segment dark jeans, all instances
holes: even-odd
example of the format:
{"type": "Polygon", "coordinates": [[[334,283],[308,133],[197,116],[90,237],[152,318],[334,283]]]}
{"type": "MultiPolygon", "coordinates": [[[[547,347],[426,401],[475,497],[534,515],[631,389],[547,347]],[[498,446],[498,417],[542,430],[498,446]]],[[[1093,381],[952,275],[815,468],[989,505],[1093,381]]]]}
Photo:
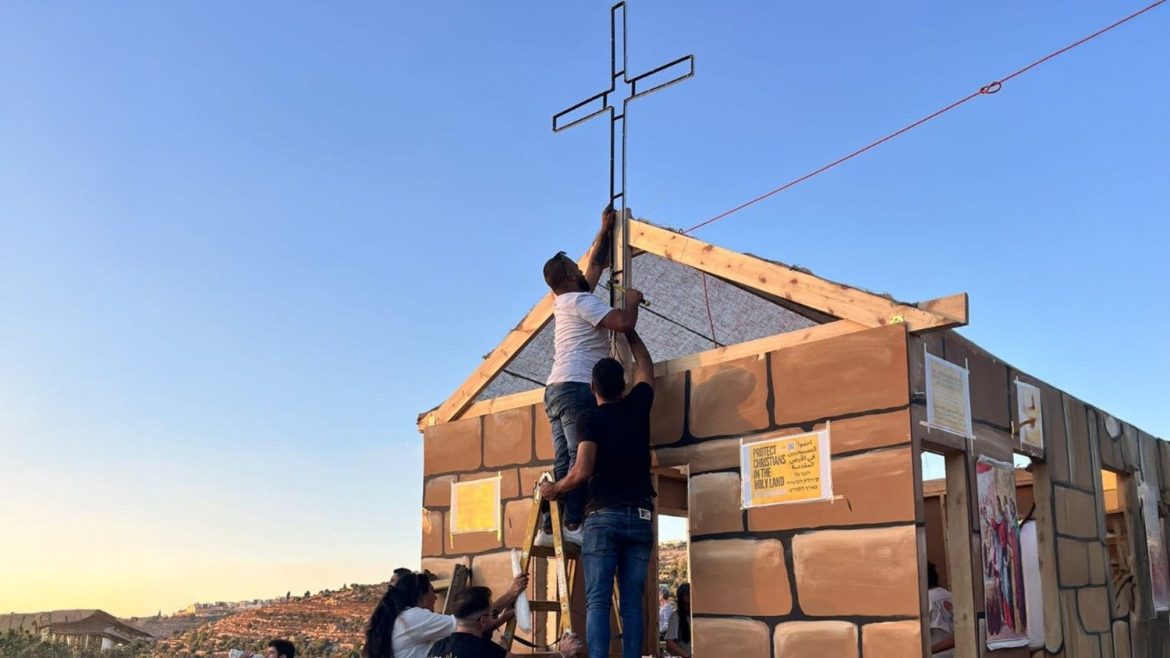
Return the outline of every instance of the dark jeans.
{"type": "Polygon", "coordinates": [[[644,633],[643,595],[653,541],[652,519],[641,519],[638,507],[616,506],[589,513],[584,522],[584,542],[582,548],[582,563],[586,587],[587,613],[586,637],[590,658],[608,658],[611,635],[612,598],[615,572],[618,584],[620,614],[622,622],[622,658],[641,658],[644,633]]]}
{"type": "MultiPolygon", "coordinates": [[[[545,408],[551,425],[554,448],[554,474],[557,480],[565,478],[576,461],[577,447],[580,440],[581,416],[596,406],[595,398],[588,384],[575,382],[548,384],[545,393],[545,408]]],[[[584,485],[561,496],[562,523],[575,526],[583,521],[586,490],[584,485]]],[[[551,531],[551,522],[546,515],[544,526],[546,531],[551,531]]]]}

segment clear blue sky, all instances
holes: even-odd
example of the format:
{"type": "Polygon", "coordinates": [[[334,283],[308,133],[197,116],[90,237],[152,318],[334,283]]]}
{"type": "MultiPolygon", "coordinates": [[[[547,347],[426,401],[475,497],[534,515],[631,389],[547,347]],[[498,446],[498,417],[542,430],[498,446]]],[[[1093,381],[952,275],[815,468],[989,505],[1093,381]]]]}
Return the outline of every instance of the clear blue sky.
{"type": "MultiPolygon", "coordinates": [[[[606,192],[604,122],[552,135],[549,115],[603,87],[608,67],[608,3],[345,2],[0,3],[0,529],[0,611],[96,606],[127,614],[170,610],[196,599],[250,598],[385,578],[392,567],[417,561],[421,457],[415,415],[446,397],[543,292],[538,266],[552,251],[580,251],[591,235],[606,192]]],[[[1170,7],[1163,7],[872,153],[700,232],[703,239],[809,267],[819,274],[915,300],[966,290],[972,295],[970,337],[1005,359],[1158,435],[1170,435],[1167,268],[1170,162],[1170,7]]],[[[630,10],[631,68],[639,71],[690,51],[697,56],[697,78],[636,104],[631,113],[630,203],[638,215],[672,226],[689,226],[861,145],[1143,5],[1126,0],[846,3],[634,2],[630,10]]]]}

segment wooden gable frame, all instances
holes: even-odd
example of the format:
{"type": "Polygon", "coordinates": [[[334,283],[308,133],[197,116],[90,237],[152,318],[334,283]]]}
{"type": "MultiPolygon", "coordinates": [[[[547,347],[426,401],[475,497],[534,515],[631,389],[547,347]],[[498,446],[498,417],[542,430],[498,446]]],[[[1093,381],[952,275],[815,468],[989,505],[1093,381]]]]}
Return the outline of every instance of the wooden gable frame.
{"type": "MultiPolygon", "coordinates": [[[[798,269],[718,247],[689,236],[637,220],[630,219],[630,248],[640,252],[648,252],[719,278],[787,308],[801,307],[838,320],[806,329],[721,348],[657,364],[658,374],[720,362],[807,341],[895,323],[904,323],[912,333],[950,328],[967,324],[969,298],[963,293],[915,304],[902,303],[878,294],[830,281],[798,269]]],[[[475,399],[488,385],[535,337],[553,317],[553,294],[545,295],[487,356],[455,392],[435,410],[419,415],[419,430],[470,415],[479,415],[539,403],[543,398],[543,388],[476,403],[475,399]]],[[[592,252],[588,250],[579,262],[587,262],[592,252]]]]}

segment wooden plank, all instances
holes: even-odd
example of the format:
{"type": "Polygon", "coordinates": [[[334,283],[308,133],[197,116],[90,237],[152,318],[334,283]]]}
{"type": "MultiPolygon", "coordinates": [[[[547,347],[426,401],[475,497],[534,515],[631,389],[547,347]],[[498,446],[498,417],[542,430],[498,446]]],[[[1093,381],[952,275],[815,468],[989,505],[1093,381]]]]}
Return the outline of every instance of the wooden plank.
{"type": "Polygon", "coordinates": [[[972,565],[981,562],[981,555],[973,558],[969,509],[971,492],[969,488],[966,453],[954,452],[945,456],[947,493],[944,499],[944,512],[947,553],[954,614],[955,658],[976,658],[978,654],[978,632],[974,607],[976,595],[983,596],[982,585],[976,590],[972,565]]]}
{"type": "MultiPolygon", "coordinates": [[[[839,320],[826,324],[749,341],[680,357],[655,364],[655,373],[657,377],[761,354],[865,330],[870,328],[849,320],[839,320]]],[[[456,418],[474,417],[541,403],[544,395],[544,388],[531,390],[474,403],[456,418]]],[[[420,431],[440,421],[431,422],[429,413],[421,418],[419,424],[420,431]]]]}
{"type": "Polygon", "coordinates": [[[948,317],[962,325],[968,324],[969,302],[968,294],[964,292],[917,303],[916,306],[921,309],[948,317]]]}
{"type": "Polygon", "coordinates": [[[460,416],[462,418],[493,414],[502,411],[544,403],[544,387],[531,390],[499,397],[474,403],[468,407],[460,416]]]}
{"type": "MultiPolygon", "coordinates": [[[[458,417],[501,370],[507,366],[517,355],[553,317],[553,307],[554,295],[550,292],[545,294],[520,322],[488,356],[452,395],[434,412],[422,418],[420,424],[424,426],[447,422],[458,417]]],[[[577,263],[587,263],[592,255],[592,246],[577,263]]]]}
{"type": "Polygon", "coordinates": [[[737,359],[822,340],[864,330],[870,328],[855,322],[847,320],[838,320],[830,323],[727,346],[673,359],[656,364],[655,371],[656,377],[721,363],[737,359]]]}
{"type": "Polygon", "coordinates": [[[839,318],[851,320],[872,328],[904,321],[912,331],[947,328],[963,324],[950,317],[888,299],[879,295],[826,280],[799,270],[718,247],[687,236],[640,221],[630,220],[630,244],[634,247],[728,280],[783,298],[839,318]]]}

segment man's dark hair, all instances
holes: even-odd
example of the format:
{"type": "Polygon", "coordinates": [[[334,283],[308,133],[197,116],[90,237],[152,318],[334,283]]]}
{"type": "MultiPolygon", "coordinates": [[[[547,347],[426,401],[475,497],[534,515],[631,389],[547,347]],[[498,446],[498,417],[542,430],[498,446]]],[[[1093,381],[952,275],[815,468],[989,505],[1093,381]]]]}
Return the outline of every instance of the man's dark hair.
{"type": "Polygon", "coordinates": [[[597,362],[593,368],[592,373],[593,390],[604,400],[611,401],[619,399],[623,393],[625,388],[624,369],[620,362],[610,357],[606,357],[597,362]]]}
{"type": "Polygon", "coordinates": [[[401,577],[414,572],[408,568],[403,567],[401,568],[397,568],[393,570],[393,576],[401,577]]]}
{"type": "Polygon", "coordinates": [[[927,574],[928,576],[928,588],[934,588],[939,586],[939,576],[935,563],[928,562],[927,574]]]}
{"type": "Polygon", "coordinates": [[[268,643],[267,647],[276,649],[278,655],[287,658],[295,658],[296,650],[292,642],[282,639],[273,639],[268,643]]]}
{"type": "Polygon", "coordinates": [[[545,263],[543,270],[544,279],[551,290],[557,290],[561,288],[568,279],[568,272],[562,260],[567,256],[563,251],[556,254],[545,263]]]}
{"type": "Polygon", "coordinates": [[[467,588],[454,599],[453,614],[458,620],[465,623],[475,622],[475,617],[490,609],[492,605],[492,593],[489,588],[481,586],[467,588]]]}

